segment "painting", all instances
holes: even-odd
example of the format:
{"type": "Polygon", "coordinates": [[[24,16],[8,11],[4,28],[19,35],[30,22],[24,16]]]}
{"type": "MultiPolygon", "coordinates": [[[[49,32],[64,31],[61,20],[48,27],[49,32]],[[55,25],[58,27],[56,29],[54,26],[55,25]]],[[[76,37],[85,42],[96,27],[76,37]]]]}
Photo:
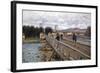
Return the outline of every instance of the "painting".
{"type": "Polygon", "coordinates": [[[12,58],[11,67],[13,72],[20,71],[31,71],[44,70],[63,69],[72,68],[91,67],[96,67],[97,65],[97,35],[96,37],[97,33],[97,6],[79,5],[62,4],[48,3],[30,2],[12,1],[12,18],[11,16],[12,21],[11,25],[12,31],[11,30],[12,36],[12,46],[11,50],[12,58]]]}

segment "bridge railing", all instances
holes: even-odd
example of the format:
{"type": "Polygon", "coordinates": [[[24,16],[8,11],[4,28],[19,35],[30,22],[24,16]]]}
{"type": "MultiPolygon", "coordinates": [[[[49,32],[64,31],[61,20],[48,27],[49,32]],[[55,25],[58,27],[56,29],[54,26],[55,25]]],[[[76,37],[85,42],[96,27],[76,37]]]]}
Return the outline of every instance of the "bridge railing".
{"type": "Polygon", "coordinates": [[[87,55],[73,47],[72,47],[69,45],[57,40],[54,38],[47,36],[46,35],[46,39],[49,44],[50,46],[51,44],[51,46],[60,57],[61,58],[63,59],[61,60],[73,60],[73,59],[77,60],[82,59],[90,59],[90,56],[87,55]]]}

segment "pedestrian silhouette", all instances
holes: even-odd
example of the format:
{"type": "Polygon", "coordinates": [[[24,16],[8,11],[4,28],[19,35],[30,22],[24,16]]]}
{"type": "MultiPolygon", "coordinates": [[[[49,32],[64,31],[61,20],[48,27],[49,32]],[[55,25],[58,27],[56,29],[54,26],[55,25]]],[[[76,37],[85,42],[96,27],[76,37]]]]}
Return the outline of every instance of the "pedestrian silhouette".
{"type": "Polygon", "coordinates": [[[58,32],[56,38],[59,42],[60,38],[58,32]]]}
{"type": "Polygon", "coordinates": [[[75,33],[74,32],[72,38],[74,43],[75,42],[76,44],[77,40],[77,37],[75,33]]]}
{"type": "Polygon", "coordinates": [[[63,34],[61,34],[61,41],[63,38],[63,34]]]}

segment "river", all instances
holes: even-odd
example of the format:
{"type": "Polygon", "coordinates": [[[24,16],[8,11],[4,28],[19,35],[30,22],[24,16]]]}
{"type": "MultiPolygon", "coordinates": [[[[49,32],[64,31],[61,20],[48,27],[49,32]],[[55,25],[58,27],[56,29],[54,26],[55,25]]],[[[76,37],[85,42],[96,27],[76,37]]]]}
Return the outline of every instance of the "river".
{"type": "Polygon", "coordinates": [[[42,45],[39,43],[24,43],[22,46],[22,63],[26,63],[35,62],[40,62],[41,61],[41,57],[39,49],[40,49],[42,45]]]}

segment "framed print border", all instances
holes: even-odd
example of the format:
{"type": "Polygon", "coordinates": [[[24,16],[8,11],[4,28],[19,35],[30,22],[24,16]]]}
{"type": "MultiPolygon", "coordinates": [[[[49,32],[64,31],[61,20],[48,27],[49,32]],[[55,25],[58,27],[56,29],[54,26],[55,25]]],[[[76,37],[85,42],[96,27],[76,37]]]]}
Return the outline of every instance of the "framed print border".
{"type": "Polygon", "coordinates": [[[98,30],[97,32],[98,28],[97,30],[98,24],[98,7],[97,6],[83,5],[79,5],[69,4],[65,4],[51,3],[36,2],[19,1],[12,1],[11,4],[11,71],[14,72],[30,71],[35,71],[48,70],[63,69],[67,69],[80,68],[93,67],[97,67],[98,65],[98,46],[97,48],[98,44],[98,40],[97,42],[98,38],[97,35],[98,37],[98,30]],[[91,8],[95,9],[95,15],[96,13],[95,17],[96,15],[95,19],[96,21],[95,22],[96,26],[95,24],[95,30],[96,32],[95,35],[96,33],[95,38],[95,64],[93,65],[88,65],[76,66],[62,67],[54,67],[50,68],[52,67],[48,68],[43,68],[29,69],[19,69],[18,71],[17,66],[17,61],[18,63],[17,56],[17,39],[18,41],[17,36],[17,4],[23,4],[34,5],[38,5],[51,6],[66,7],[73,7],[84,8],[88,8],[93,9],[91,8]]]}

